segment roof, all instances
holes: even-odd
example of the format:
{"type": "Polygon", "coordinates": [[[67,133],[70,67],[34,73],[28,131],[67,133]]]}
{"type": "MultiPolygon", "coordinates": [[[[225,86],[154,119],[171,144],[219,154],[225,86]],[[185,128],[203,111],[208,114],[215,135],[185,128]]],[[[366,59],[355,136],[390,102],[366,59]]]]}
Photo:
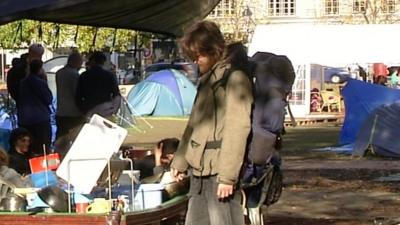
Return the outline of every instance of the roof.
{"type": "Polygon", "coordinates": [[[159,33],[175,36],[181,36],[183,28],[197,20],[200,20],[206,17],[218,3],[221,0],[209,0],[205,1],[193,0],[115,0],[37,0],[3,0],[0,6],[0,25],[17,20],[24,19],[31,19],[40,21],[80,25],[85,25],[97,27],[107,27],[129,29],[159,33]]]}

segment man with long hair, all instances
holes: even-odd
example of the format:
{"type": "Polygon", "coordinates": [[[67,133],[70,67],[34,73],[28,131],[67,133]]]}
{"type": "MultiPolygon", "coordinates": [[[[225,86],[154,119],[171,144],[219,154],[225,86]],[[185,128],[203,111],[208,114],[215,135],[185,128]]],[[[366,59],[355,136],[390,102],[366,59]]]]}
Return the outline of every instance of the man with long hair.
{"type": "Polygon", "coordinates": [[[196,98],[189,121],[171,165],[171,173],[174,179],[178,181],[182,180],[187,170],[191,174],[188,211],[186,217],[186,224],[211,225],[229,224],[234,225],[244,225],[244,218],[241,206],[241,194],[238,185],[240,171],[243,163],[247,139],[251,126],[250,118],[252,99],[251,83],[244,71],[240,70],[239,67],[233,66],[228,55],[224,54],[225,48],[225,41],[217,25],[209,21],[203,21],[195,24],[186,31],[181,42],[183,50],[199,67],[200,73],[200,82],[196,98]],[[224,76],[228,71],[230,76],[224,76]]]}

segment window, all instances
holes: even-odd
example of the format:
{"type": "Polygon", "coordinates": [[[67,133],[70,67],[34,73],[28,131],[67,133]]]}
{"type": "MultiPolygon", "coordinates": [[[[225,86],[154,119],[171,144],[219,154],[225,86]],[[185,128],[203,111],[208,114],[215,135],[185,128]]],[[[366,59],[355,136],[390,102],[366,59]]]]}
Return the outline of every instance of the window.
{"type": "Polygon", "coordinates": [[[296,78],[292,88],[292,93],[290,98],[289,101],[291,105],[305,105],[305,98],[306,78],[306,66],[304,65],[298,65],[300,66],[295,66],[296,74],[296,78]]]}
{"type": "Polygon", "coordinates": [[[325,15],[335,15],[339,14],[339,0],[325,0],[325,15]]]}
{"type": "Polygon", "coordinates": [[[395,13],[396,7],[396,5],[395,0],[382,0],[381,7],[382,13],[395,13]]]}
{"type": "Polygon", "coordinates": [[[290,16],[295,15],[295,0],[268,0],[268,15],[271,16],[290,16]]]}
{"type": "Polygon", "coordinates": [[[234,0],[222,0],[210,14],[211,16],[216,17],[221,17],[230,16],[234,14],[234,0]]]}
{"type": "Polygon", "coordinates": [[[366,10],[366,0],[354,0],[353,3],[353,13],[364,13],[366,10]]]}

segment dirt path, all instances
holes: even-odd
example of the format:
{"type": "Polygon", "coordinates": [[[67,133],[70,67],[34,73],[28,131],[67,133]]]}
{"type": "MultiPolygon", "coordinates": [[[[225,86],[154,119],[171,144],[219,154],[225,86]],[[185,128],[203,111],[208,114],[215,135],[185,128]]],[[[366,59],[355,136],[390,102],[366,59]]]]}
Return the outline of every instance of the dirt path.
{"type": "Polygon", "coordinates": [[[374,219],[381,217],[388,219],[392,219],[398,217],[398,210],[400,206],[399,182],[386,182],[378,181],[377,178],[390,175],[397,174],[400,172],[400,165],[397,161],[377,160],[305,160],[303,161],[289,161],[284,163],[285,187],[282,196],[279,202],[268,209],[269,220],[269,224],[371,224],[374,219]],[[287,220],[283,223],[285,217],[287,220]]]}
{"type": "Polygon", "coordinates": [[[374,224],[375,220],[381,221],[375,224],[400,224],[396,222],[389,222],[397,219],[400,206],[400,181],[378,181],[383,177],[400,174],[400,161],[378,158],[354,158],[348,155],[343,155],[335,153],[314,151],[310,149],[336,145],[341,127],[322,127],[288,129],[285,148],[283,152],[284,190],[280,201],[268,209],[268,224],[298,225],[303,224],[313,225],[320,224],[339,225],[374,224]]]}

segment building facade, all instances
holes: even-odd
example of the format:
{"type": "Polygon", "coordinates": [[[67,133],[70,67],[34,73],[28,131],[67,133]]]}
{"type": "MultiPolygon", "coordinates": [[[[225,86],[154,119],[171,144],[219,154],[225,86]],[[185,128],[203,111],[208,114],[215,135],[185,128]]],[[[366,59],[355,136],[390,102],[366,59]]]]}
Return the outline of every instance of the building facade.
{"type": "Polygon", "coordinates": [[[395,38],[394,31],[398,30],[393,24],[400,24],[400,0],[221,0],[220,4],[213,11],[208,18],[219,23],[223,32],[232,40],[246,42],[249,47],[249,53],[253,54],[255,50],[267,51],[287,55],[295,65],[296,75],[296,80],[294,84],[290,101],[295,116],[310,114],[310,92],[313,87],[313,74],[320,71],[329,66],[337,67],[339,60],[345,60],[344,56],[355,55],[352,59],[345,61],[348,65],[361,62],[369,63],[384,62],[388,52],[398,42],[387,38],[389,34],[395,38]],[[374,32],[359,32],[355,29],[367,30],[362,28],[362,24],[388,24],[384,26],[378,25],[367,27],[374,32]],[[363,60],[362,54],[376,57],[371,61],[363,60]],[[370,40],[362,46],[360,43],[365,39],[370,40]],[[313,55],[320,56],[310,59],[312,52],[317,52],[313,55]],[[328,26],[331,25],[346,25],[359,25],[357,26],[328,26]],[[357,52],[355,46],[359,46],[357,52]]]}
{"type": "Polygon", "coordinates": [[[400,0],[300,0],[222,0],[215,9],[209,14],[208,19],[213,20],[220,24],[221,28],[228,38],[247,42],[251,40],[251,36],[257,24],[277,24],[300,23],[323,24],[391,24],[400,22],[400,0]]]}

